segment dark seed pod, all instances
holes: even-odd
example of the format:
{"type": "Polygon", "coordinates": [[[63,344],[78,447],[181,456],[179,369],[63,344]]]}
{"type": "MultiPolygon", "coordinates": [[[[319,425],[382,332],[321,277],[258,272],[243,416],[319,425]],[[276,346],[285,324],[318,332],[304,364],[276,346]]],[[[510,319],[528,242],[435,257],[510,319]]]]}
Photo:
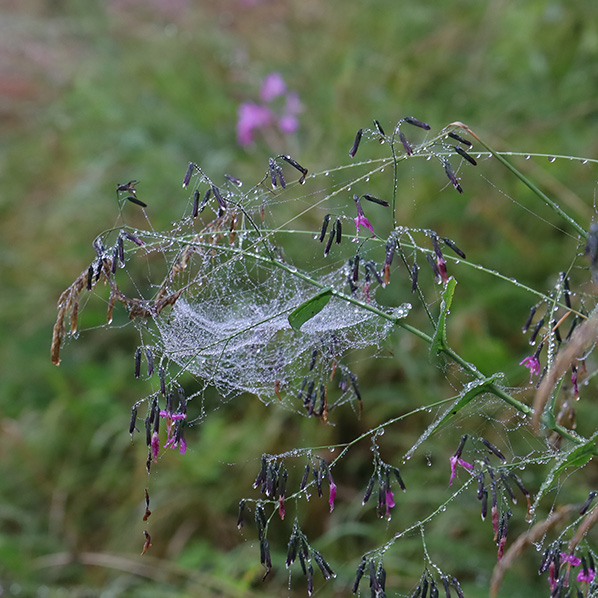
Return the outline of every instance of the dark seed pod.
{"type": "Polygon", "coordinates": [[[330,218],[330,214],[326,214],[323,221],[321,230],[320,235],[318,240],[321,242],[324,240],[328,226],[330,218]]]}
{"type": "Polygon", "coordinates": [[[503,471],[501,471],[500,474],[501,479],[504,487],[508,494],[514,504],[517,504],[517,498],[516,498],[510,485],[508,482],[507,478],[503,471]]]}
{"type": "Polygon", "coordinates": [[[355,138],[354,143],[349,153],[350,158],[355,156],[359,146],[362,137],[363,131],[363,129],[359,129],[356,134],[355,138]]]}
{"type": "Polygon", "coordinates": [[[356,594],[358,590],[359,584],[364,574],[367,562],[364,556],[358,566],[356,570],[356,576],[352,588],[352,594],[356,594]]]}
{"type": "Polygon", "coordinates": [[[530,344],[534,344],[536,340],[536,338],[541,328],[543,327],[544,323],[544,318],[542,318],[536,325],[533,330],[531,335],[529,341],[530,344]]]}
{"type": "Polygon", "coordinates": [[[111,273],[115,275],[118,265],[118,246],[115,246],[113,251],[111,267],[111,273]]]}
{"type": "Polygon", "coordinates": [[[117,240],[118,258],[119,259],[120,263],[124,264],[124,244],[123,240],[122,231],[121,232],[118,236],[117,240]]]}
{"type": "Polygon", "coordinates": [[[488,504],[488,493],[487,489],[484,488],[482,492],[481,503],[482,501],[481,513],[481,517],[483,521],[485,520],[487,516],[488,504]]]}
{"type": "Polygon", "coordinates": [[[433,579],[430,583],[430,598],[438,598],[439,594],[437,586],[434,580],[433,579]]]}
{"type": "Polygon", "coordinates": [[[448,133],[448,138],[449,137],[467,146],[467,147],[471,147],[472,143],[466,139],[465,139],[459,135],[453,132],[449,132],[451,133],[448,133]]]}
{"type": "Polygon", "coordinates": [[[357,377],[354,373],[350,372],[349,376],[352,386],[357,398],[361,403],[362,399],[358,386],[357,381],[357,377]]]}
{"type": "Polygon", "coordinates": [[[336,229],[336,244],[340,244],[342,240],[342,226],[341,219],[337,217],[335,225],[336,229]]]}
{"type": "Polygon", "coordinates": [[[139,246],[143,246],[144,245],[143,241],[136,236],[131,233],[127,231],[123,230],[124,231],[121,231],[122,236],[128,240],[132,241],[134,243],[139,246]]]}
{"type": "Polygon", "coordinates": [[[336,222],[329,234],[327,242],[325,247],[324,254],[325,257],[329,254],[332,244],[336,234],[336,222]]]}
{"type": "Polygon", "coordinates": [[[376,197],[369,194],[363,194],[361,197],[371,202],[385,207],[389,207],[390,205],[388,201],[382,200],[376,197]]]}
{"type": "Polygon", "coordinates": [[[504,461],[507,459],[505,457],[499,449],[483,437],[480,437],[481,442],[488,448],[491,453],[492,453],[500,459],[504,461]]]}
{"type": "Polygon", "coordinates": [[[295,560],[297,556],[297,551],[299,543],[299,538],[294,531],[291,535],[288,543],[286,563],[286,566],[288,569],[295,560]]]}
{"type": "Polygon", "coordinates": [[[89,266],[87,274],[87,282],[86,287],[88,291],[91,291],[93,283],[94,269],[93,263],[89,266]]]}
{"type": "Polygon", "coordinates": [[[453,241],[447,238],[442,238],[443,242],[456,254],[463,259],[466,259],[466,254],[459,248],[456,245],[453,241]]]}
{"type": "Polygon", "coordinates": [[[419,266],[415,263],[414,263],[411,269],[411,280],[412,284],[411,289],[413,293],[417,290],[419,266]]]}
{"type": "Polygon", "coordinates": [[[185,188],[187,187],[189,183],[195,167],[195,165],[193,162],[189,162],[185,175],[183,180],[182,187],[185,188]]]}
{"type": "Polygon", "coordinates": [[[456,458],[460,458],[462,454],[463,449],[468,436],[466,435],[468,434],[464,434],[461,438],[457,449],[454,455],[456,458]]]}
{"type": "Polygon", "coordinates": [[[426,253],[426,257],[430,266],[434,273],[435,277],[435,278],[440,279],[441,275],[441,274],[434,258],[432,254],[428,253],[426,253]]]}
{"type": "Polygon", "coordinates": [[[587,511],[592,503],[596,495],[596,491],[591,491],[579,511],[580,515],[584,515],[587,511]]]}
{"type": "Polygon", "coordinates": [[[238,187],[242,186],[242,181],[235,177],[229,174],[226,173],[222,176],[226,179],[238,187]]]}
{"type": "Polygon", "coordinates": [[[320,552],[314,550],[313,557],[321,572],[325,580],[329,580],[331,577],[335,577],[334,571],[330,568],[329,564],[325,561],[320,552]]]}
{"type": "Polygon", "coordinates": [[[139,378],[140,376],[141,354],[141,349],[139,346],[136,350],[134,358],[134,365],[135,363],[134,374],[135,378],[139,378]]]}
{"type": "Polygon", "coordinates": [[[359,270],[360,256],[357,254],[354,259],[353,263],[352,274],[352,278],[353,282],[358,282],[359,276],[359,270]]]}
{"type": "MultiPolygon", "coordinates": [[[[379,121],[378,120],[374,120],[374,124],[376,128],[382,137],[383,138],[385,137],[385,133],[379,121]]],[[[385,140],[383,139],[379,140],[382,142],[385,140]]]]}
{"type": "Polygon", "coordinates": [[[219,205],[219,211],[223,212],[227,209],[227,205],[226,202],[222,196],[219,189],[214,185],[212,185],[211,188],[213,193],[216,198],[219,205]]]}
{"type": "Polygon", "coordinates": [[[532,322],[534,316],[537,310],[538,305],[536,305],[531,308],[528,317],[524,324],[522,328],[522,333],[526,333],[530,326],[532,322]]]}
{"type": "Polygon", "coordinates": [[[135,196],[131,195],[126,197],[126,199],[132,203],[144,208],[148,206],[146,203],[140,200],[135,196]]]}
{"type": "Polygon", "coordinates": [[[457,179],[454,171],[452,166],[448,160],[444,160],[444,166],[445,172],[450,181],[453,186],[459,193],[464,193],[457,179]]]}
{"type": "Polygon", "coordinates": [[[477,498],[479,500],[481,500],[483,496],[483,492],[485,488],[484,483],[484,481],[485,475],[483,471],[478,474],[477,479],[478,479],[477,498]]]}
{"type": "Polygon", "coordinates": [[[308,175],[308,170],[302,166],[296,161],[288,155],[281,155],[282,159],[284,160],[293,167],[300,172],[302,175],[299,180],[298,179],[299,184],[304,184],[307,173],[308,175]]]}
{"type": "Polygon", "coordinates": [[[475,159],[459,146],[454,146],[455,151],[462,157],[474,166],[477,166],[477,162],[475,159]]]}
{"type": "Polygon", "coordinates": [[[451,583],[457,592],[458,596],[458,598],[464,598],[464,594],[461,587],[459,582],[456,577],[452,577],[451,583]]]}
{"type": "Polygon", "coordinates": [[[450,582],[448,578],[449,577],[443,576],[442,579],[443,586],[445,591],[445,598],[451,598],[450,586],[450,582]]]}
{"type": "Polygon", "coordinates": [[[399,138],[402,144],[406,154],[410,157],[413,153],[412,149],[407,140],[405,136],[402,132],[399,132],[399,138]]]}
{"type": "Polygon", "coordinates": [[[310,470],[310,466],[306,465],[305,467],[303,476],[301,481],[300,488],[301,491],[305,489],[307,482],[310,470]]]}
{"type": "Polygon", "coordinates": [[[135,404],[131,409],[131,416],[130,420],[129,433],[132,437],[133,436],[133,432],[137,429],[136,427],[137,413],[137,407],[135,404]]]}
{"type": "Polygon", "coordinates": [[[148,377],[150,377],[153,375],[154,369],[153,353],[151,347],[146,347],[146,355],[148,370],[148,377]]]}
{"type": "Polygon", "coordinates": [[[421,128],[425,130],[430,130],[431,128],[429,124],[421,121],[411,116],[407,117],[406,116],[403,120],[409,124],[421,128]]]}
{"type": "Polygon", "coordinates": [[[371,495],[376,478],[375,475],[372,475],[369,481],[365,491],[364,496],[362,500],[362,505],[365,505],[368,501],[371,495]]]}
{"type": "Polygon", "coordinates": [[[192,218],[196,218],[198,216],[199,212],[199,200],[200,194],[198,189],[197,188],[194,192],[194,197],[192,209],[192,218]]]}

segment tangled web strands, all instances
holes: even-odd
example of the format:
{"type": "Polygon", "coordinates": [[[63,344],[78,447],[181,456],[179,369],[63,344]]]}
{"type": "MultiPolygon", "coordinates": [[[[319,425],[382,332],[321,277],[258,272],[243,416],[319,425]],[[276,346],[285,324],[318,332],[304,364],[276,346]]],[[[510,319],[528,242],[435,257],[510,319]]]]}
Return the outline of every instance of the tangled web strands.
{"type": "MultiPolygon", "coordinates": [[[[266,404],[285,392],[293,392],[305,374],[312,354],[317,350],[319,362],[330,371],[348,350],[378,345],[389,333],[393,323],[369,311],[353,306],[340,298],[334,296],[325,307],[298,330],[292,329],[287,318],[291,312],[316,294],[318,288],[277,265],[251,264],[252,258],[225,260],[211,269],[208,283],[179,299],[170,313],[157,319],[162,355],[217,389],[224,397],[231,398],[244,392],[256,394],[266,404]]],[[[315,280],[326,287],[341,288],[347,275],[342,267],[315,280]]]]}

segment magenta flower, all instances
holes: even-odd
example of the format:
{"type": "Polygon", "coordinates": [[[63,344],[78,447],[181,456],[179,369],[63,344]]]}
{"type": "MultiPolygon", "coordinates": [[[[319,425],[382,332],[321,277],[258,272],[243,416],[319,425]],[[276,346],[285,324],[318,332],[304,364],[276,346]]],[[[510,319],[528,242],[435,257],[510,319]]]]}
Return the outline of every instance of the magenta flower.
{"type": "Polygon", "coordinates": [[[158,433],[154,431],[151,438],[151,445],[152,457],[155,463],[156,461],[157,463],[157,457],[159,453],[160,443],[159,437],[158,433]]]}
{"type": "Polygon", "coordinates": [[[331,475],[329,473],[329,499],[330,511],[331,513],[334,509],[335,505],[335,500],[337,491],[337,487],[333,480],[331,475]]]}
{"type": "Polygon", "coordinates": [[[591,583],[595,577],[595,573],[593,569],[588,568],[580,571],[575,579],[579,582],[584,582],[591,583]]]}
{"type": "Polygon", "coordinates": [[[276,72],[274,72],[267,75],[263,81],[260,92],[260,97],[263,102],[269,103],[275,98],[286,93],[286,85],[281,75],[276,72]]]}
{"type": "Polygon", "coordinates": [[[562,561],[571,563],[572,566],[579,566],[581,563],[581,559],[575,555],[571,555],[561,552],[560,557],[562,561]]]}
{"type": "Polygon", "coordinates": [[[374,231],[373,227],[365,215],[358,196],[354,194],[353,198],[356,206],[358,216],[354,220],[356,228],[357,236],[359,233],[360,227],[369,229],[372,233],[374,231]]]}
{"type": "Polygon", "coordinates": [[[519,364],[524,366],[529,369],[530,373],[530,384],[533,380],[533,376],[538,376],[541,370],[541,366],[538,358],[537,353],[527,357],[522,360],[519,364]]]}
{"type": "Polygon", "coordinates": [[[385,491],[386,514],[387,517],[391,516],[390,515],[390,508],[391,508],[395,507],[394,494],[391,490],[387,487],[385,491]]]}
{"type": "Polygon", "coordinates": [[[299,127],[298,114],[302,111],[303,107],[296,92],[287,91],[287,87],[280,73],[274,72],[269,74],[264,78],[260,91],[260,97],[261,103],[245,102],[240,105],[238,110],[237,133],[237,141],[242,146],[253,144],[255,132],[276,126],[280,132],[286,135],[295,133],[299,127]]]}

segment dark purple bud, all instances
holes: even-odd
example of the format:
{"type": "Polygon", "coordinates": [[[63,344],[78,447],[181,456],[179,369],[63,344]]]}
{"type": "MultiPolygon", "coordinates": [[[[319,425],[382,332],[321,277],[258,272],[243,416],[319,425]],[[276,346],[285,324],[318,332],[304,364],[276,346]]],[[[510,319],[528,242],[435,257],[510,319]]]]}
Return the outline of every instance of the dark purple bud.
{"type": "Polygon", "coordinates": [[[573,320],[569,330],[566,337],[565,336],[565,341],[568,341],[571,337],[571,336],[579,321],[577,317],[576,316],[573,320]]]}
{"type": "Polygon", "coordinates": [[[452,166],[448,160],[444,160],[444,166],[445,172],[450,181],[454,187],[459,193],[464,193],[457,179],[454,171],[452,166]]]}
{"type": "Polygon", "coordinates": [[[312,398],[312,396],[315,384],[315,380],[311,380],[308,384],[306,397],[304,401],[304,405],[308,405],[312,398]]]}
{"type": "Polygon", "coordinates": [[[368,501],[371,495],[376,478],[373,474],[370,479],[366,488],[362,502],[362,505],[365,505],[368,501]]]}
{"type": "Polygon", "coordinates": [[[405,117],[403,120],[409,124],[416,126],[425,130],[429,130],[431,129],[430,125],[417,119],[413,117],[409,116],[410,117],[405,117]]]}
{"type": "Polygon", "coordinates": [[[229,174],[224,173],[224,178],[226,179],[238,187],[241,187],[243,183],[237,178],[229,174]]]}
{"type": "Polygon", "coordinates": [[[152,377],[154,369],[153,354],[152,350],[150,347],[146,347],[146,355],[148,370],[148,377],[152,377]]]}
{"type": "Polygon", "coordinates": [[[134,430],[137,430],[136,426],[137,414],[137,407],[138,406],[134,405],[131,410],[131,416],[130,421],[129,432],[132,438],[134,430]]]}
{"type": "Polygon", "coordinates": [[[336,234],[336,223],[335,223],[332,228],[329,234],[327,242],[325,247],[324,254],[325,257],[329,254],[332,244],[336,234]]]}
{"type": "Polygon", "coordinates": [[[313,557],[322,573],[325,580],[329,580],[332,577],[336,577],[333,571],[329,565],[324,559],[319,551],[313,551],[313,557]]]}
{"type": "Polygon", "coordinates": [[[153,427],[153,431],[154,433],[159,434],[160,421],[160,417],[159,414],[155,408],[154,410],[153,427]]]}
{"type": "Polygon", "coordinates": [[[259,487],[265,482],[267,470],[267,460],[265,455],[262,455],[261,460],[261,467],[260,471],[253,484],[254,489],[259,487]]]}
{"type": "Polygon", "coordinates": [[[270,555],[269,544],[266,538],[262,538],[260,541],[260,561],[265,567],[265,572],[262,581],[267,577],[270,572],[272,568],[271,557],[270,555]]]}
{"type": "Polygon", "coordinates": [[[211,186],[212,191],[218,202],[219,206],[219,211],[223,212],[227,209],[227,205],[218,188],[214,185],[211,186]]]}
{"type": "Polygon", "coordinates": [[[360,257],[357,253],[353,262],[352,273],[352,278],[353,282],[357,282],[359,278],[359,269],[360,257]]]}
{"type": "Polygon", "coordinates": [[[466,254],[458,247],[456,245],[453,241],[447,238],[442,238],[443,242],[456,254],[463,259],[466,259],[466,254]]]}
{"type": "Polygon", "coordinates": [[[412,285],[411,289],[413,293],[417,290],[418,280],[418,276],[419,266],[415,263],[414,263],[411,269],[411,279],[412,285]]]}
{"type": "Polygon", "coordinates": [[[421,585],[418,585],[412,594],[410,598],[420,598],[422,592],[422,588],[421,585]]]}
{"type": "Polygon", "coordinates": [[[588,549],[588,557],[589,569],[595,571],[595,565],[593,557],[590,551],[588,549]]]}
{"type": "Polygon", "coordinates": [[[464,594],[461,587],[459,582],[456,577],[452,577],[451,583],[457,592],[458,596],[458,598],[464,598],[464,594]]]}
{"type": "Polygon", "coordinates": [[[364,574],[367,562],[364,556],[358,566],[356,570],[356,574],[352,588],[351,593],[356,594],[358,590],[360,582],[364,574]]]}
{"type": "MultiPolygon", "coordinates": [[[[384,568],[380,566],[377,577],[378,584],[381,590],[385,591],[386,576],[386,572],[384,568]]],[[[380,596],[380,594],[377,595],[380,596]]]]}
{"type": "Polygon", "coordinates": [[[313,476],[316,484],[317,492],[319,497],[322,497],[322,468],[321,466],[313,469],[313,476]]]}
{"type": "Polygon", "coordinates": [[[118,246],[115,246],[113,250],[112,260],[111,267],[111,273],[115,275],[118,265],[118,246]]]}
{"type": "Polygon", "coordinates": [[[160,391],[162,395],[166,395],[165,376],[165,371],[164,369],[161,365],[158,370],[158,372],[160,383],[160,391]]]}
{"type": "Polygon", "coordinates": [[[300,490],[302,491],[305,489],[307,482],[310,470],[310,469],[309,465],[306,465],[304,471],[300,486],[300,490]]]}
{"type": "Polygon", "coordinates": [[[384,281],[379,272],[377,271],[375,263],[371,260],[365,262],[366,273],[370,273],[376,279],[379,284],[383,285],[384,281]]]}
{"type": "Polygon", "coordinates": [[[557,325],[557,321],[553,319],[550,325],[551,329],[554,333],[555,337],[555,339],[559,345],[562,343],[562,340],[559,328],[557,325]]]}
{"type": "Polygon", "coordinates": [[[198,189],[197,188],[194,192],[194,197],[192,209],[192,218],[196,218],[198,216],[199,212],[199,202],[200,194],[198,189]]]}
{"type": "Polygon", "coordinates": [[[507,459],[505,457],[499,449],[483,437],[480,437],[481,442],[488,448],[491,453],[492,453],[500,459],[504,461],[507,459]]]}
{"type": "Polygon", "coordinates": [[[335,225],[336,229],[336,244],[340,244],[342,240],[342,226],[341,219],[337,217],[335,225]]]}
{"type": "Polygon", "coordinates": [[[120,232],[126,239],[131,241],[137,245],[139,246],[143,246],[144,245],[143,241],[136,236],[132,234],[127,231],[124,230],[120,232]]]}
{"type": "Polygon", "coordinates": [[[430,598],[438,598],[439,594],[437,586],[434,580],[431,580],[430,585],[430,598]]]}
{"type": "Polygon", "coordinates": [[[239,502],[238,513],[237,528],[240,530],[244,525],[244,518],[245,504],[246,504],[244,499],[239,502]]]}
{"type": "Polygon", "coordinates": [[[282,499],[286,498],[286,485],[288,477],[288,474],[286,469],[283,464],[281,473],[279,477],[278,497],[282,499]]]}
{"type": "Polygon", "coordinates": [[[105,248],[101,238],[100,235],[93,240],[92,244],[96,253],[99,258],[102,258],[105,252],[105,248]]]}
{"type": "Polygon", "coordinates": [[[506,476],[502,470],[500,474],[501,479],[504,487],[508,494],[514,504],[517,504],[517,500],[509,483],[506,476]]]}
{"type": "Polygon", "coordinates": [[[139,346],[136,350],[134,358],[135,365],[134,372],[135,378],[139,378],[140,376],[141,353],[141,349],[139,346]]]}
{"type": "Polygon", "coordinates": [[[263,536],[263,532],[266,526],[266,519],[263,507],[260,502],[256,505],[255,516],[255,520],[258,533],[258,537],[261,539],[263,536]]]}
{"type": "Polygon", "coordinates": [[[93,282],[94,271],[94,267],[93,263],[89,265],[87,276],[87,282],[86,287],[88,291],[91,291],[93,282]]]}
{"type": "Polygon", "coordinates": [[[402,491],[406,491],[406,487],[403,480],[402,479],[399,469],[393,466],[392,470],[399,485],[402,491]]]}
{"type": "Polygon", "coordinates": [[[584,515],[587,511],[592,503],[596,495],[596,491],[591,491],[580,509],[580,515],[584,515]]]}
{"type": "Polygon", "coordinates": [[[326,388],[322,383],[320,386],[320,398],[319,402],[318,411],[317,412],[320,416],[324,414],[324,410],[326,406],[327,393],[326,388]]]}
{"type": "Polygon", "coordinates": [[[370,561],[369,566],[370,587],[375,596],[379,587],[376,572],[376,567],[373,561],[370,561]]]}
{"type": "Polygon", "coordinates": [[[520,490],[525,497],[529,497],[530,495],[528,491],[524,486],[520,478],[513,472],[509,472],[509,476],[513,479],[520,490]]]}
{"type": "Polygon", "coordinates": [[[453,132],[449,132],[451,133],[448,133],[448,137],[449,137],[467,146],[467,147],[471,147],[472,145],[473,144],[459,135],[453,132]]]}
{"type": "Polygon", "coordinates": [[[478,482],[477,495],[477,500],[481,500],[483,496],[483,492],[485,488],[484,485],[484,481],[485,475],[483,471],[477,475],[478,482]]]}
{"type": "Polygon", "coordinates": [[[185,175],[183,180],[182,187],[185,188],[187,187],[189,183],[194,170],[196,166],[193,162],[189,162],[185,175]]]}
{"type": "Polygon", "coordinates": [[[461,457],[464,446],[467,439],[467,434],[463,434],[461,438],[457,449],[454,455],[457,459],[461,457]]]}
{"type": "Polygon", "coordinates": [[[487,516],[488,502],[488,491],[484,488],[482,492],[481,503],[481,516],[482,520],[485,520],[487,516]]]}
{"type": "Polygon", "coordinates": [[[441,274],[434,258],[431,253],[426,253],[426,257],[429,263],[429,264],[433,271],[436,279],[440,279],[441,278],[441,274]]]}
{"type": "Polygon", "coordinates": [[[305,555],[303,549],[298,550],[298,554],[302,570],[304,575],[307,575],[307,570],[305,562],[305,555]]]}
{"type": "Polygon", "coordinates": [[[326,214],[323,220],[321,231],[320,235],[318,240],[321,242],[324,240],[328,226],[331,214],[326,214]]]}
{"type": "Polygon", "coordinates": [[[477,166],[477,162],[475,159],[459,146],[454,146],[455,151],[462,157],[474,166],[477,166]]]}
{"type": "Polygon", "coordinates": [[[389,207],[390,206],[389,202],[380,199],[369,194],[363,194],[361,197],[371,202],[385,207],[389,207]]]}
{"type": "Polygon", "coordinates": [[[277,176],[279,167],[278,166],[273,158],[269,158],[269,171],[271,182],[272,188],[276,188],[278,184],[277,176]]]}
{"type": "Polygon", "coordinates": [[[299,184],[304,184],[305,180],[308,170],[302,166],[296,161],[288,155],[281,155],[282,159],[292,166],[302,174],[299,180],[298,179],[299,184]]]}
{"type": "Polygon", "coordinates": [[[311,596],[313,593],[313,566],[309,562],[307,569],[306,578],[307,576],[307,588],[308,596],[311,596]]]}
{"type": "MultiPolygon", "coordinates": [[[[145,430],[146,434],[146,445],[149,446],[151,445],[151,440],[152,432],[150,419],[149,412],[144,421],[145,430]]],[[[150,456],[152,456],[151,447],[150,449],[150,456]]]]}
{"type": "Polygon", "coordinates": [[[527,319],[524,324],[522,328],[522,332],[525,334],[529,328],[532,322],[534,316],[537,310],[538,305],[534,305],[531,309],[527,319]]]}
{"type": "Polygon", "coordinates": [[[132,203],[144,208],[148,206],[146,203],[140,200],[135,196],[131,195],[126,197],[126,199],[132,203]]]}
{"type": "Polygon", "coordinates": [[[530,344],[534,344],[536,340],[536,338],[541,328],[543,327],[544,323],[544,318],[542,318],[536,325],[533,330],[531,335],[529,341],[530,344]]]}
{"type": "Polygon", "coordinates": [[[382,143],[384,141],[385,133],[379,121],[378,120],[374,120],[374,124],[381,136],[380,142],[382,143]]]}
{"type": "Polygon", "coordinates": [[[405,136],[402,132],[399,132],[399,138],[403,146],[405,151],[408,156],[411,156],[413,153],[412,149],[407,140],[405,136]]]}
{"type": "Polygon", "coordinates": [[[357,381],[357,377],[354,373],[350,372],[349,375],[350,380],[354,391],[357,398],[361,403],[362,399],[358,386],[357,381]]]}
{"type": "Polygon", "coordinates": [[[297,398],[300,401],[302,398],[303,392],[305,387],[307,383],[308,378],[306,377],[305,377],[302,382],[300,389],[298,393],[297,398]]]}
{"type": "Polygon", "coordinates": [[[363,129],[359,129],[356,134],[355,138],[354,143],[349,153],[350,158],[355,156],[359,146],[362,137],[363,129]]]}
{"type": "Polygon", "coordinates": [[[428,586],[428,582],[426,577],[424,576],[423,580],[422,581],[422,598],[426,598],[427,596],[428,586]]]}
{"type": "Polygon", "coordinates": [[[94,281],[96,284],[99,280],[101,276],[103,268],[103,259],[99,258],[98,258],[95,263],[94,265],[95,277],[94,281]]]}
{"type": "Polygon", "coordinates": [[[450,586],[450,582],[448,578],[449,577],[443,576],[442,581],[445,593],[445,598],[451,598],[450,586]]]}

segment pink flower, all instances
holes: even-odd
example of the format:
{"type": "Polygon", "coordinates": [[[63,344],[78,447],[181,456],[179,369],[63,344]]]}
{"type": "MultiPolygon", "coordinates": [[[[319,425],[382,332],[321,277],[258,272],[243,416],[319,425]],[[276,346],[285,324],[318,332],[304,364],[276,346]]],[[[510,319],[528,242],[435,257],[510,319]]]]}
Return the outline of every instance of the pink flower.
{"type": "Polygon", "coordinates": [[[250,145],[253,141],[253,134],[255,130],[266,126],[273,120],[273,115],[271,111],[268,107],[259,105],[252,103],[244,103],[239,106],[237,128],[237,139],[239,144],[243,146],[250,145]]]}
{"type": "Polygon", "coordinates": [[[581,559],[575,555],[571,555],[561,552],[560,555],[561,560],[567,562],[571,563],[572,566],[579,566],[581,563],[581,559]]]}
{"type": "Polygon", "coordinates": [[[337,492],[337,487],[333,480],[331,476],[329,474],[329,497],[330,513],[334,510],[336,494],[337,492]]]}
{"type": "Polygon", "coordinates": [[[299,122],[296,116],[290,115],[285,115],[278,120],[278,126],[281,131],[286,134],[291,134],[297,131],[299,127],[299,122]]]}
{"type": "Polygon", "coordinates": [[[277,72],[274,72],[267,75],[263,81],[260,93],[260,97],[263,102],[270,102],[275,98],[282,95],[286,92],[286,85],[281,75],[277,72]]]}
{"type": "Polygon", "coordinates": [[[533,380],[533,376],[537,376],[541,370],[541,366],[536,353],[523,359],[519,364],[524,366],[529,369],[530,373],[530,384],[533,380]]]}
{"type": "Polygon", "coordinates": [[[391,508],[395,507],[394,494],[389,488],[386,488],[385,493],[386,512],[386,516],[389,517],[390,515],[390,508],[391,508]]]}
{"type": "Polygon", "coordinates": [[[160,444],[159,436],[157,432],[154,431],[151,438],[151,445],[152,457],[155,463],[157,461],[157,457],[159,452],[160,444]]]}
{"type": "Polygon", "coordinates": [[[584,582],[591,583],[595,577],[595,573],[593,569],[588,568],[580,571],[575,579],[579,582],[584,582]]]}
{"type": "Polygon", "coordinates": [[[357,236],[359,233],[360,227],[369,229],[372,233],[374,231],[373,227],[365,215],[358,196],[354,194],[353,198],[356,206],[358,216],[354,220],[356,228],[357,236]]]}

